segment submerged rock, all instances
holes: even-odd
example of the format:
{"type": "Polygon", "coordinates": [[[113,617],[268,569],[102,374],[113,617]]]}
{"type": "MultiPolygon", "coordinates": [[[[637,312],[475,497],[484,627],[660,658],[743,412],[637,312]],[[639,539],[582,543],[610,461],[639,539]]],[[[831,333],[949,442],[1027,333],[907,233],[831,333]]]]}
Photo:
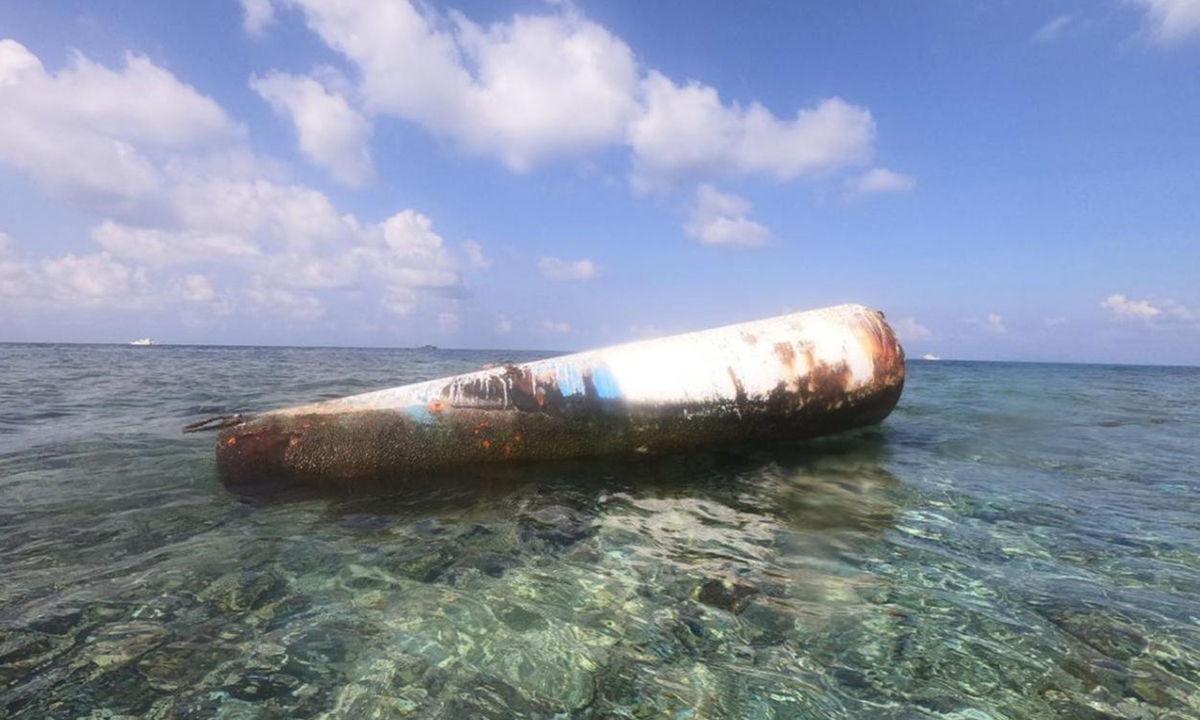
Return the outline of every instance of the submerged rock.
{"type": "Polygon", "coordinates": [[[592,519],[573,509],[559,505],[552,505],[524,514],[519,522],[518,535],[523,544],[540,541],[554,548],[563,548],[587,538],[596,533],[592,519]]]}
{"type": "Polygon", "coordinates": [[[751,598],[760,593],[757,588],[747,583],[738,580],[718,579],[714,578],[706,581],[697,588],[695,595],[697,600],[707,605],[728,611],[737,614],[743,611],[751,598]]]}

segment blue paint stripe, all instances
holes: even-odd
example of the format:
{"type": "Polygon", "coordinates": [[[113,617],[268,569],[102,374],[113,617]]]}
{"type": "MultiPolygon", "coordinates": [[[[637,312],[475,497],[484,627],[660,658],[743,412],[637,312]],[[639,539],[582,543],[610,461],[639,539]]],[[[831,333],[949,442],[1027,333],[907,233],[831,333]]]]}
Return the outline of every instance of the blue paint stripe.
{"type": "Polygon", "coordinates": [[[582,375],[578,367],[572,364],[560,364],[555,367],[556,377],[556,383],[563,396],[580,395],[585,394],[585,387],[582,375]]]}
{"type": "Polygon", "coordinates": [[[592,381],[598,397],[605,399],[616,399],[622,396],[618,383],[606,365],[601,364],[593,367],[592,372],[592,381]]]}
{"type": "Polygon", "coordinates": [[[422,424],[431,424],[435,421],[433,415],[426,405],[411,405],[404,408],[404,412],[410,416],[415,421],[422,424]]]}

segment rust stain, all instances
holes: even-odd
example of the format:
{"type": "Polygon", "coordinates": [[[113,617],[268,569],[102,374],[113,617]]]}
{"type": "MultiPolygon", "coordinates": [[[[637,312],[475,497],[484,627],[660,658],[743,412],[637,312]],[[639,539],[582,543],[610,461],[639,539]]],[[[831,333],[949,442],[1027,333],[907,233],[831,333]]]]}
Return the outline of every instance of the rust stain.
{"type": "Polygon", "coordinates": [[[775,344],[774,349],[781,362],[789,373],[794,375],[796,371],[795,365],[796,357],[795,349],[790,343],[780,342],[775,344]]]}
{"type": "Polygon", "coordinates": [[[731,365],[727,369],[730,378],[735,390],[735,402],[738,407],[744,406],[748,400],[743,384],[731,365]]]}
{"type": "Polygon", "coordinates": [[[874,360],[876,368],[876,381],[885,378],[889,381],[902,380],[905,372],[903,351],[889,327],[883,322],[881,313],[877,313],[877,317],[865,323],[858,324],[855,328],[855,334],[859,341],[870,353],[874,360]]]}
{"type": "Polygon", "coordinates": [[[677,402],[634,402],[597,395],[591,368],[580,368],[585,393],[564,396],[554,374],[511,364],[483,375],[433,384],[425,398],[430,413],[446,412],[434,423],[416,423],[404,408],[322,411],[276,418],[269,415],[219,435],[218,468],[227,481],[251,483],[269,473],[280,473],[305,482],[327,480],[340,483],[376,476],[390,480],[400,471],[415,473],[471,463],[523,459],[547,459],[641,451],[667,452],[748,441],[793,441],[877,422],[888,415],[899,398],[904,378],[903,351],[891,329],[874,313],[855,313],[853,336],[875,364],[870,379],[855,376],[849,360],[827,363],[803,334],[792,342],[774,342],[784,338],[743,330],[723,341],[722,348],[735,351],[724,363],[731,382],[714,402],[684,396],[677,402]],[[749,396],[736,357],[751,356],[777,372],[778,385],[764,395],[749,396]],[[745,345],[730,348],[725,343],[741,340],[745,345]]]}

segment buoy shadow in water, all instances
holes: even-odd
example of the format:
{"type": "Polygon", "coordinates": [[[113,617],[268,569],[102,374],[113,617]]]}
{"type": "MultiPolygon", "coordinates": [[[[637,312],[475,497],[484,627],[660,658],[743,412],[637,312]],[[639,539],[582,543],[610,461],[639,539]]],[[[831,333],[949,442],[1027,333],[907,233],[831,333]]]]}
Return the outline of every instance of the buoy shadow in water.
{"type": "Polygon", "coordinates": [[[332,502],[326,511],[333,517],[350,515],[403,516],[414,519],[481,513],[500,514],[553,505],[588,515],[597,514],[599,505],[614,497],[643,498],[687,498],[716,502],[741,511],[769,514],[790,526],[815,530],[843,528],[875,532],[891,525],[905,487],[885,467],[889,454],[886,428],[872,428],[790,446],[745,447],[667,455],[603,457],[484,466],[404,478],[380,478],[332,484],[298,484],[271,480],[227,488],[251,505],[277,505],[321,499],[332,502]]]}

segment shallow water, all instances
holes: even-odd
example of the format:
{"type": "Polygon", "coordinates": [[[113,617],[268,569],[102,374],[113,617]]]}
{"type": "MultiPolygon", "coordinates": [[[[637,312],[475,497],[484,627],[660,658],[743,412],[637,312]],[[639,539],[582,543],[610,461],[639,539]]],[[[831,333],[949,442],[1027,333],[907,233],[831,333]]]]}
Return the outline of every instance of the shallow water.
{"type": "Polygon", "coordinates": [[[205,415],[308,401],[537,357],[518,353],[376,350],[0,345],[0,717],[443,718],[1187,718],[1200,712],[1200,369],[913,362],[901,407],[879,428],[794,448],[562,463],[462,472],[416,488],[338,496],[304,494],[239,497],[215,480],[210,436],[182,436],[180,426],[205,415]]]}

